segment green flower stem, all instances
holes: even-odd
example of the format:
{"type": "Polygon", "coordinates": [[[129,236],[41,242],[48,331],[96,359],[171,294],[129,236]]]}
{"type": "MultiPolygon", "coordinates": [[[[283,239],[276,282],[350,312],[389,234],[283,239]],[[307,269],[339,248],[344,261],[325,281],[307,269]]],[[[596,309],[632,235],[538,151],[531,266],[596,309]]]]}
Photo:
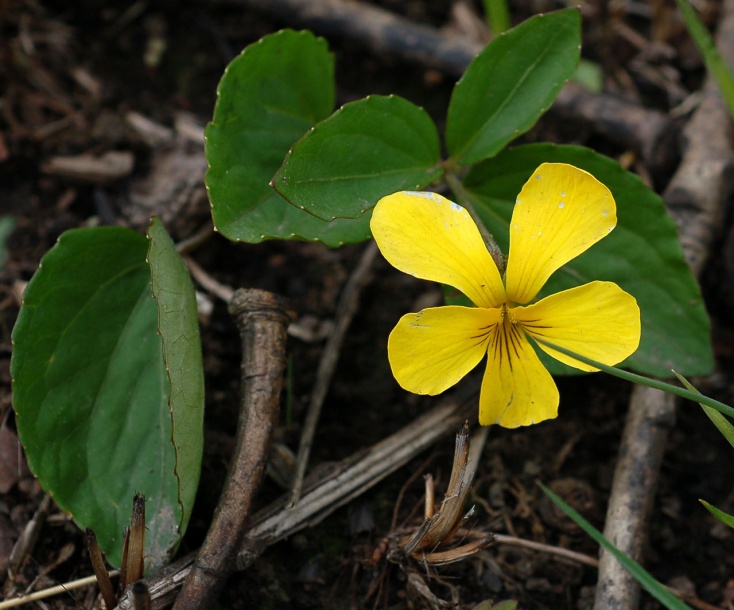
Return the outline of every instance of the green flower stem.
{"type": "Polygon", "coordinates": [[[509,11],[507,4],[507,0],[483,0],[483,4],[486,18],[489,28],[494,36],[501,34],[511,27],[509,11]]]}
{"type": "Polygon", "coordinates": [[[565,355],[573,358],[583,363],[597,368],[605,372],[629,381],[667,392],[710,407],[729,417],[734,417],[734,408],[698,393],[663,382],[606,365],[544,340],[534,338],[534,340],[565,355]]]}
{"type": "Polygon", "coordinates": [[[474,221],[486,245],[491,256],[498,268],[500,275],[504,275],[505,267],[505,260],[502,252],[491,234],[487,229],[485,224],[478,215],[460,179],[451,171],[448,168],[444,175],[446,182],[461,206],[465,208],[474,221]]]}

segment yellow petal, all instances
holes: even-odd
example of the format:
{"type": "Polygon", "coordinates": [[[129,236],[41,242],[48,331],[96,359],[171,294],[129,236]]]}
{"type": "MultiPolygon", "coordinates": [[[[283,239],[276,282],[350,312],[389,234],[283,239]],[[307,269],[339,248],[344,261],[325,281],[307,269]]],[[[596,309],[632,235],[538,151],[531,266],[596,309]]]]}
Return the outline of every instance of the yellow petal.
{"type": "Polygon", "coordinates": [[[488,365],[483,379],[480,400],[479,424],[484,425],[497,424],[509,428],[534,424],[557,416],[559,401],[559,394],[552,377],[542,364],[534,350],[518,325],[505,322],[497,326],[488,349],[488,365]]]}
{"type": "Polygon", "coordinates": [[[506,274],[507,299],[524,305],[533,299],[553,272],[583,252],[610,232],[616,224],[616,206],[610,190],[587,172],[566,164],[544,163],[534,173],[524,186],[515,204],[510,227],[510,246],[506,274]]]}
{"type": "MultiPolygon", "coordinates": [[[[614,283],[597,281],[549,296],[530,306],[513,308],[511,312],[530,336],[542,339],[608,365],[615,365],[633,353],[639,345],[641,330],[640,311],[635,299],[614,283]]],[[[539,343],[540,348],[563,363],[585,371],[595,371],[599,369],[588,366],[539,343]]]]}
{"type": "Polygon", "coordinates": [[[402,317],[390,335],[388,342],[388,355],[393,374],[402,388],[415,393],[434,395],[442,392],[456,383],[477,365],[486,352],[490,331],[500,318],[500,310],[451,306],[426,309],[416,314],[408,314],[402,317]]]}
{"type": "Polygon", "coordinates": [[[444,283],[457,288],[479,307],[496,307],[505,301],[505,291],[498,269],[493,261],[475,224],[465,209],[435,193],[401,192],[382,198],[374,209],[370,225],[379,249],[388,262],[398,269],[419,278],[444,283]]]}

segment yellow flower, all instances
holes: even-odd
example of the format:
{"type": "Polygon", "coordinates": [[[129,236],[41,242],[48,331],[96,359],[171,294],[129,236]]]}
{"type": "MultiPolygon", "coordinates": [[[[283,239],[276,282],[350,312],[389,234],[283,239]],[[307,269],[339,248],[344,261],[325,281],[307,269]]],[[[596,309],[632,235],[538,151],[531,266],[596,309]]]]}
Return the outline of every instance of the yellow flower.
{"type": "MultiPolygon", "coordinates": [[[[554,294],[530,305],[552,273],[608,234],[616,224],[616,206],[610,191],[590,174],[571,165],[543,163],[524,186],[515,204],[510,225],[510,247],[504,279],[491,257],[476,226],[465,209],[435,193],[401,192],[382,198],[374,209],[370,227],[378,246],[387,261],[400,270],[420,278],[448,284],[463,292],[477,307],[448,306],[432,308],[403,316],[388,338],[388,355],[394,376],[403,388],[414,393],[435,395],[452,386],[474,368],[487,353],[488,361],[480,396],[479,421],[483,426],[495,423],[508,428],[536,423],[556,416],[560,397],[553,379],[543,365],[527,337],[541,339],[611,366],[623,360],[637,349],[640,337],[640,312],[635,299],[612,282],[596,281],[554,294]]],[[[539,348],[563,363],[585,371],[597,370],[538,342],[539,348]]]]}

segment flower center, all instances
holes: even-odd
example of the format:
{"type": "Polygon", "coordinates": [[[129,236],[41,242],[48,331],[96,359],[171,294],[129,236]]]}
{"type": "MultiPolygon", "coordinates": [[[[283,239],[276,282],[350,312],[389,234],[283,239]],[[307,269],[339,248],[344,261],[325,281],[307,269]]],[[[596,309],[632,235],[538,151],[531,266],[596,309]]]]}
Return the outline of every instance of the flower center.
{"type": "Polygon", "coordinates": [[[501,323],[505,323],[505,320],[509,324],[517,325],[519,321],[512,312],[512,307],[511,309],[506,303],[502,305],[501,319],[501,323]]]}
{"type": "Polygon", "coordinates": [[[519,357],[524,334],[522,327],[518,320],[512,312],[511,308],[503,303],[501,311],[501,317],[499,323],[494,327],[494,331],[490,337],[489,350],[500,363],[504,363],[512,370],[512,360],[519,357]]]}

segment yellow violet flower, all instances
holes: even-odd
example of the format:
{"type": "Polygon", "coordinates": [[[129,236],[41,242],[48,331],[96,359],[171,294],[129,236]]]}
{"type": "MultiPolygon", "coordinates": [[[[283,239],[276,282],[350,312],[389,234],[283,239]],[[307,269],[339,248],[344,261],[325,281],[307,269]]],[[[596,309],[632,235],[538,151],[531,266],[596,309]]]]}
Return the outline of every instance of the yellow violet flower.
{"type": "MultiPolygon", "coordinates": [[[[403,388],[414,393],[436,395],[457,383],[487,355],[488,359],[480,394],[479,421],[482,425],[498,424],[510,428],[537,423],[557,416],[559,397],[557,387],[527,337],[542,339],[608,365],[622,361],[637,349],[640,338],[640,313],[636,300],[613,282],[596,281],[551,295],[531,304],[551,274],[608,234],[616,224],[616,206],[610,190],[588,173],[568,164],[544,163],[534,172],[517,198],[510,225],[510,246],[504,279],[492,259],[473,220],[465,209],[435,193],[401,192],[380,199],[374,210],[370,226],[379,249],[391,265],[413,276],[450,285],[464,293],[477,307],[445,306],[404,315],[388,337],[388,356],[395,379],[403,388]]],[[[563,363],[584,371],[597,370],[540,343],[539,348],[563,363]]]]}

